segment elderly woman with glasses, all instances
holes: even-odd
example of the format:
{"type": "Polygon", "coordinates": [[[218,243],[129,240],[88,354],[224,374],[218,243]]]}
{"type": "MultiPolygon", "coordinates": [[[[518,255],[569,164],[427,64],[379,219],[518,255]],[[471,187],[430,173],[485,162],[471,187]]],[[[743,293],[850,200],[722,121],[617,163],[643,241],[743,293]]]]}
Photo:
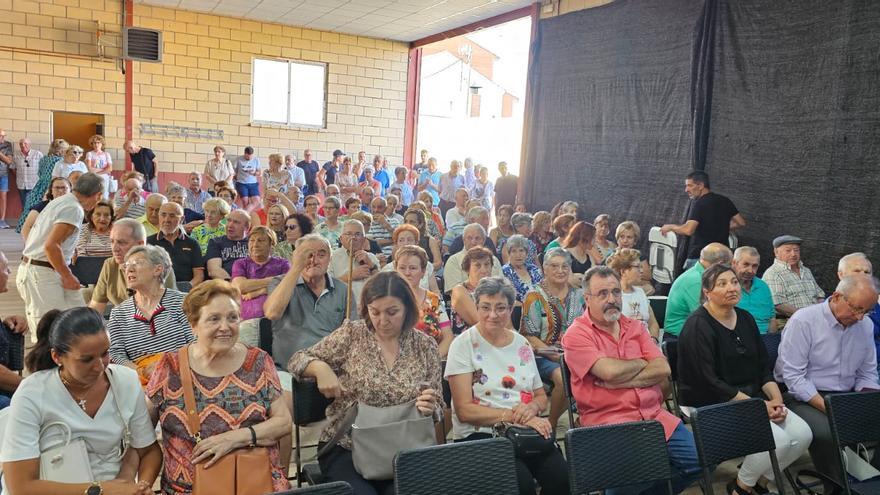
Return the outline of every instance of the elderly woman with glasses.
{"type": "Polygon", "coordinates": [[[247,345],[254,346],[259,346],[259,320],[264,317],[263,304],[268,296],[268,288],[271,281],[276,276],[285,274],[290,268],[290,264],[287,258],[273,257],[272,252],[277,243],[277,238],[274,231],[264,226],[258,226],[251,230],[248,237],[248,256],[235,261],[232,268],[232,283],[241,293],[241,320],[239,334],[239,340],[247,345]]]}
{"type": "MultiPolygon", "coordinates": [[[[533,219],[531,214],[527,213],[514,213],[511,219],[511,224],[513,228],[514,235],[518,235],[524,238],[524,246],[527,252],[527,259],[536,266],[540,266],[540,262],[536,245],[529,238],[532,233],[532,225],[533,219]]],[[[508,262],[509,256],[509,250],[507,246],[507,241],[500,248],[503,262],[508,262]]]]}
{"type": "Polygon", "coordinates": [[[208,243],[212,239],[226,235],[226,229],[225,218],[230,213],[231,209],[228,203],[222,199],[218,198],[213,198],[206,201],[203,205],[205,219],[203,223],[193,229],[191,235],[199,244],[203,257],[207,252],[208,243]]]}
{"type": "MultiPolygon", "coordinates": [[[[640,228],[636,222],[627,220],[619,224],[615,231],[615,236],[618,248],[628,248],[635,249],[640,237],[640,228]]],[[[640,253],[641,279],[636,281],[633,285],[641,288],[648,297],[656,293],[652,283],[652,271],[647,258],[644,254],[640,253]]]]}
{"type": "Polygon", "coordinates": [[[295,248],[295,244],[298,239],[313,232],[313,224],[311,218],[302,213],[293,213],[286,218],[284,228],[284,240],[277,243],[274,248],[272,254],[274,256],[286,259],[290,259],[295,248]]]}
{"type": "MultiPolygon", "coordinates": [[[[773,376],[773,368],[754,318],[746,311],[735,306],[741,300],[741,287],[736,274],[730,266],[720,263],[709,267],[703,272],[701,287],[703,304],[694,311],[684,324],[679,339],[678,366],[680,403],[685,406],[697,407],[758,397],[765,401],[774,437],[780,471],[797,460],[808,448],[812,440],[812,433],[808,424],[784,406],[781,392],[773,376]]],[[[759,453],[746,456],[739,470],[738,477],[727,484],[727,493],[734,495],[749,495],[768,491],[760,482],[773,481],[774,474],[768,453],[759,453]]]]}
{"type": "Polygon", "coordinates": [[[329,196],[324,199],[323,209],[324,213],[324,221],[317,226],[316,232],[326,238],[332,247],[336,248],[339,244],[339,240],[342,232],[342,223],[339,218],[341,205],[340,201],[337,197],[329,196]]]}
{"type": "MultiPolygon", "coordinates": [[[[489,277],[481,279],[474,292],[478,321],[455,339],[450,346],[445,372],[452,394],[453,418],[453,437],[455,441],[463,441],[492,438],[495,424],[515,424],[534,429],[547,439],[554,435],[550,422],[540,415],[546,407],[547,399],[530,344],[523,336],[510,330],[510,321],[515,295],[512,285],[502,277],[489,277]]],[[[520,494],[536,494],[535,480],[543,493],[569,494],[568,474],[565,461],[557,446],[545,455],[516,459],[516,469],[520,494]]]]}
{"type": "Polygon", "coordinates": [[[554,430],[568,402],[565,396],[559,362],[559,352],[562,336],[575,319],[583,313],[584,305],[584,297],[582,288],[571,288],[568,282],[571,271],[571,255],[561,248],[554,248],[546,253],[543,266],[545,278],[525,295],[522,310],[522,319],[519,330],[528,340],[537,355],[536,364],[542,380],[553,382],[554,386],[550,399],[550,411],[549,420],[554,430]]]}
{"type": "Polygon", "coordinates": [[[188,321],[182,309],[185,293],[165,287],[165,279],[173,267],[167,250],[157,246],[143,245],[131,248],[125,256],[123,267],[126,283],[133,295],[112,310],[108,327],[111,343],[109,351],[112,362],[130,367],[138,371],[143,384],[147,383],[153,370],[164,352],[174,352],[193,341],[194,337],[188,321]]]}
{"type": "Polygon", "coordinates": [[[536,265],[533,259],[529,257],[528,250],[530,241],[521,234],[515,234],[509,238],[505,244],[508,262],[502,266],[502,272],[507,279],[512,283],[516,291],[516,306],[521,306],[523,300],[527,292],[543,280],[543,275],[540,268],[536,265]]]}

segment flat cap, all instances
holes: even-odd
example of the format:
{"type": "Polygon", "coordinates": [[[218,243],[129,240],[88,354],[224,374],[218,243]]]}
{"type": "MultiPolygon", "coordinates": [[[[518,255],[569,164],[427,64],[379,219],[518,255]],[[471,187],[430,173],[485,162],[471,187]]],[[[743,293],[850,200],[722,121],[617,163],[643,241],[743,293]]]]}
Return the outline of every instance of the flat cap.
{"type": "Polygon", "coordinates": [[[777,248],[783,245],[788,244],[796,244],[800,245],[803,242],[801,238],[795,236],[789,235],[783,235],[775,238],[772,243],[774,248],[777,248]]]}

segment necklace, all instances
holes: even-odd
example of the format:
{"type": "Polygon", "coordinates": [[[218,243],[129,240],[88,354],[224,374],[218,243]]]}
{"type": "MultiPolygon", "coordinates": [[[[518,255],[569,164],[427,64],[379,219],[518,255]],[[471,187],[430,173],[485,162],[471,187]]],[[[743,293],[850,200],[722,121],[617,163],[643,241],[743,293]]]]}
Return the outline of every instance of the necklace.
{"type": "Polygon", "coordinates": [[[80,408],[85,412],[86,410],[86,405],[87,401],[86,398],[78,398],[73,392],[71,388],[72,386],[68,380],[64,378],[63,374],[59,370],[59,376],[62,382],[67,388],[69,392],[74,399],[77,403],[80,408]]]}

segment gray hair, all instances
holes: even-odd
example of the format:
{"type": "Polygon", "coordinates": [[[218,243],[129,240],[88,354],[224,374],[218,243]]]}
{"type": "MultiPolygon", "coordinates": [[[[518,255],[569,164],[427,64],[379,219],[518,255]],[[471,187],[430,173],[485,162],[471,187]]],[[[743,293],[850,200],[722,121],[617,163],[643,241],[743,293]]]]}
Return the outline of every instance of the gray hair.
{"type": "Polygon", "coordinates": [[[202,176],[202,175],[200,172],[196,171],[191,171],[189,174],[189,176],[193,176],[194,175],[198,177],[201,182],[202,176]]]}
{"type": "Polygon", "coordinates": [[[856,252],[845,255],[839,260],[837,272],[841,272],[845,271],[849,262],[856,259],[861,259],[867,262],[869,266],[873,268],[872,264],[868,258],[865,253],[859,252],[856,252]]]}
{"type": "Polygon", "coordinates": [[[873,277],[862,274],[856,274],[843,277],[839,282],[834,291],[846,297],[854,295],[855,293],[868,288],[872,290],[876,293],[878,289],[876,281],[873,277]]]}
{"type": "Polygon", "coordinates": [[[230,206],[223,199],[217,198],[213,198],[206,200],[203,204],[203,209],[218,209],[224,217],[229,214],[231,210],[230,206]]]}
{"type": "Polygon", "coordinates": [[[526,225],[531,226],[533,218],[531,214],[527,213],[515,213],[511,218],[510,222],[513,228],[516,229],[521,226],[526,225]]]}
{"type": "Polygon", "coordinates": [[[700,260],[704,261],[710,265],[717,263],[722,263],[729,264],[732,259],[732,252],[728,247],[720,243],[711,243],[703,247],[700,253],[700,260]]]}
{"type": "Polygon", "coordinates": [[[324,199],[324,203],[329,203],[337,209],[341,207],[341,203],[339,199],[337,197],[333,196],[329,196],[324,199]]]}
{"type": "Polygon", "coordinates": [[[529,240],[523,236],[518,234],[516,234],[509,237],[506,243],[509,252],[514,249],[518,248],[528,252],[528,246],[529,240]]]}
{"type": "Polygon", "coordinates": [[[513,305],[515,300],[516,294],[514,287],[508,279],[504,277],[493,276],[482,279],[474,290],[473,296],[475,304],[479,304],[480,296],[493,296],[499,294],[503,295],[507,299],[508,305],[513,305]]]}
{"type": "Polygon", "coordinates": [[[173,266],[168,252],[162,247],[150,245],[139,245],[131,248],[125,256],[125,261],[127,261],[133,256],[137,254],[143,253],[147,261],[153,266],[159,266],[163,268],[159,278],[160,283],[164,283],[173,266]]]}
{"type": "Polygon", "coordinates": [[[329,241],[321,235],[316,233],[311,233],[305,235],[301,237],[295,241],[294,246],[296,248],[300,247],[303,243],[312,241],[316,241],[321,243],[327,247],[328,251],[333,251],[329,241]]]}
{"type": "Polygon", "coordinates": [[[756,257],[760,258],[760,255],[757,249],[751,246],[739,246],[734,252],[733,256],[733,260],[738,261],[741,259],[742,255],[747,255],[756,257]]]}
{"type": "Polygon", "coordinates": [[[346,229],[344,228],[350,225],[356,225],[363,233],[365,230],[365,228],[363,224],[360,220],[350,218],[342,223],[342,229],[346,229]]]}
{"type": "Polygon", "coordinates": [[[131,233],[130,235],[133,240],[138,243],[144,243],[147,237],[144,225],[139,221],[133,218],[122,218],[114,221],[113,226],[114,229],[121,226],[129,228],[131,233]]]}
{"type": "Polygon", "coordinates": [[[168,196],[174,195],[175,194],[179,194],[186,195],[186,188],[185,188],[181,185],[173,185],[167,189],[168,196]]]}
{"type": "Polygon", "coordinates": [[[487,209],[480,206],[476,206],[469,209],[466,215],[466,220],[468,223],[472,223],[476,221],[476,219],[484,215],[488,215],[489,213],[487,209]]]}
{"type": "Polygon", "coordinates": [[[570,253],[564,249],[559,247],[549,249],[544,255],[543,265],[547,265],[550,259],[558,257],[563,258],[564,263],[570,268],[572,264],[572,258],[570,253]]]}
{"type": "Polygon", "coordinates": [[[595,266],[586,271],[583,278],[582,287],[585,293],[591,294],[590,285],[592,278],[596,277],[601,278],[606,278],[613,277],[619,281],[620,279],[618,274],[612,268],[601,265],[599,266],[595,266]]]}
{"type": "Polygon", "coordinates": [[[77,181],[73,189],[73,192],[85,197],[89,197],[104,191],[104,180],[96,174],[90,172],[82,175],[80,177],[77,181]]]}
{"type": "Polygon", "coordinates": [[[481,225],[477,223],[468,223],[470,224],[466,225],[462,232],[462,236],[466,234],[469,230],[473,230],[478,229],[482,236],[485,238],[487,235],[485,228],[481,225]]]}

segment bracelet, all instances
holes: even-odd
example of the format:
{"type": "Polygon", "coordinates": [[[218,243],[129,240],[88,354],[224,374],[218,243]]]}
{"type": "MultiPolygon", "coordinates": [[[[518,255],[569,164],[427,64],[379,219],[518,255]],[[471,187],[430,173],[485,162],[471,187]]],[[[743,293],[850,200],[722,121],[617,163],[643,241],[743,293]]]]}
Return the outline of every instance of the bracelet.
{"type": "Polygon", "coordinates": [[[249,447],[253,448],[256,447],[257,443],[257,436],[255,430],[252,426],[248,426],[248,430],[250,431],[251,438],[251,442],[249,446],[249,447]]]}

